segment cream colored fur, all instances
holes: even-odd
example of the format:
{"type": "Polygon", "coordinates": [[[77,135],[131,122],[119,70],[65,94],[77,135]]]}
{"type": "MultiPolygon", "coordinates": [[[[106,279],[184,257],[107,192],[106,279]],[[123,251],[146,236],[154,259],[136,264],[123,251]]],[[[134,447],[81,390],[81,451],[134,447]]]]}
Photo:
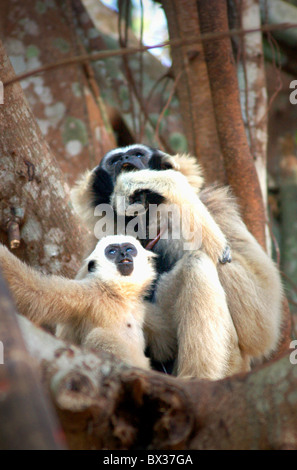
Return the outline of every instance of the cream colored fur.
{"type": "MultiPolygon", "coordinates": [[[[187,206],[189,218],[202,228],[202,243],[198,250],[194,245],[190,251],[183,250],[183,242],[160,240],[163,250],[169,253],[174,252],[178,261],[172,270],[162,275],[158,281],[156,295],[156,303],[148,305],[145,325],[146,337],[155,359],[162,361],[177,357],[175,371],[181,377],[192,376],[211,379],[219,379],[234,373],[249,370],[252,358],[268,357],[277,348],[280,334],[283,290],[277,268],[247,229],[242,221],[235,201],[227,188],[210,187],[202,189],[203,179],[201,169],[194,158],[183,155],[167,156],[175,169],[160,171],[144,170],[120,174],[111,200],[114,205],[116,196],[124,196],[124,210],[128,208],[134,192],[148,189],[163,196],[166,204],[175,204],[182,210],[187,206]],[[227,244],[231,247],[232,263],[222,265],[219,261],[227,244]]],[[[97,219],[88,217],[80,203],[91,208],[90,189],[90,173],[84,181],[82,194],[76,200],[82,215],[92,230],[97,219]]]]}
{"type": "Polygon", "coordinates": [[[125,173],[120,174],[117,181],[113,195],[111,199],[111,204],[118,209],[117,198],[120,197],[120,201],[124,203],[122,210],[123,214],[128,209],[134,208],[130,203],[130,198],[134,192],[147,189],[160,194],[166,198],[166,204],[173,204],[177,206],[178,210],[183,212],[186,220],[193,219],[188,223],[192,230],[201,228],[203,235],[203,246],[210,257],[216,262],[222,254],[227,243],[225,236],[208,211],[205,206],[200,200],[194,189],[188,182],[186,177],[178,171],[173,170],[159,171],[153,171],[148,169],[135,172],[125,173]]]}
{"type": "Polygon", "coordinates": [[[60,323],[57,329],[57,335],[62,338],[97,349],[102,349],[114,354],[129,365],[149,369],[149,361],[144,354],[145,343],[143,334],[144,310],[143,298],[155,276],[155,272],[152,263],[153,254],[143,249],[139,242],[133,237],[114,236],[103,238],[96,246],[93,252],[84,262],[75,280],[71,280],[58,276],[41,274],[16,258],[6,247],[0,245],[0,267],[8,283],[16,303],[18,311],[37,324],[53,324],[60,323]],[[128,276],[122,276],[116,268],[115,264],[107,259],[104,254],[105,248],[112,243],[121,243],[125,241],[132,243],[137,249],[137,255],[134,259],[134,268],[132,274],[128,276]],[[94,260],[96,264],[96,271],[88,272],[87,265],[90,260],[94,260]]]}

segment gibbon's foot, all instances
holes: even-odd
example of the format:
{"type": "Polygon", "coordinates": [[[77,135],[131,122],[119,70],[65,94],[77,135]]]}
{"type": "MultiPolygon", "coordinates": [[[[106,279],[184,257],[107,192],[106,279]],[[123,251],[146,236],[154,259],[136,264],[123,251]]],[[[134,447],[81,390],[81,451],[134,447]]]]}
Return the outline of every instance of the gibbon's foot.
{"type": "Polygon", "coordinates": [[[231,251],[229,246],[226,246],[226,247],[223,253],[222,258],[219,258],[219,262],[222,264],[230,263],[232,260],[231,251]]]}

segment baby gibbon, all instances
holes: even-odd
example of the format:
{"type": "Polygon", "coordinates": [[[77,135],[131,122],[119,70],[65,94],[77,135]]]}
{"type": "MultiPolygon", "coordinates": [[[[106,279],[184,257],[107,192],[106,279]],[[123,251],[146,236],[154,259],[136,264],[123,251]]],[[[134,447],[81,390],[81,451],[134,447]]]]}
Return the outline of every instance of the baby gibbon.
{"type": "Polygon", "coordinates": [[[155,277],[155,272],[153,260],[154,254],[144,249],[135,238],[117,235],[105,237],[99,241],[94,250],[83,263],[74,281],[55,275],[44,275],[19,260],[4,246],[0,244],[0,267],[14,298],[19,312],[37,324],[57,324],[57,336],[88,347],[107,351],[115,355],[129,365],[149,369],[149,360],[144,353],[145,344],[143,335],[144,311],[143,298],[155,277]]]}

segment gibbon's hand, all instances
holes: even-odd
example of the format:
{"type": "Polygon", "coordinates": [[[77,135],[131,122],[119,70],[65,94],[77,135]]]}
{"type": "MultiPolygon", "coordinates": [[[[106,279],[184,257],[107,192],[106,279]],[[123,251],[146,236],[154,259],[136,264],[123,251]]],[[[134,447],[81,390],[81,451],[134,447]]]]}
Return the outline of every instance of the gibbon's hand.
{"type": "Polygon", "coordinates": [[[226,246],[226,247],[221,258],[219,258],[219,262],[222,264],[231,263],[232,259],[230,247],[228,246],[226,246]]]}

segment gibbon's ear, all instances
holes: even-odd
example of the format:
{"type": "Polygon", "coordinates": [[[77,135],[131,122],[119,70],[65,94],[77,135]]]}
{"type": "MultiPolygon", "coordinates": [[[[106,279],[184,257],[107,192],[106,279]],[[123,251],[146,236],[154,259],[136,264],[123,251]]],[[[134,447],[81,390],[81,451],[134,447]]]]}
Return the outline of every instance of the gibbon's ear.
{"type": "Polygon", "coordinates": [[[94,260],[92,260],[88,262],[88,272],[95,272],[96,270],[96,261],[94,260]]]}
{"type": "Polygon", "coordinates": [[[93,171],[93,176],[91,184],[92,205],[95,207],[100,204],[110,204],[110,197],[113,192],[114,187],[111,176],[108,173],[108,172],[98,166],[93,171]]]}

